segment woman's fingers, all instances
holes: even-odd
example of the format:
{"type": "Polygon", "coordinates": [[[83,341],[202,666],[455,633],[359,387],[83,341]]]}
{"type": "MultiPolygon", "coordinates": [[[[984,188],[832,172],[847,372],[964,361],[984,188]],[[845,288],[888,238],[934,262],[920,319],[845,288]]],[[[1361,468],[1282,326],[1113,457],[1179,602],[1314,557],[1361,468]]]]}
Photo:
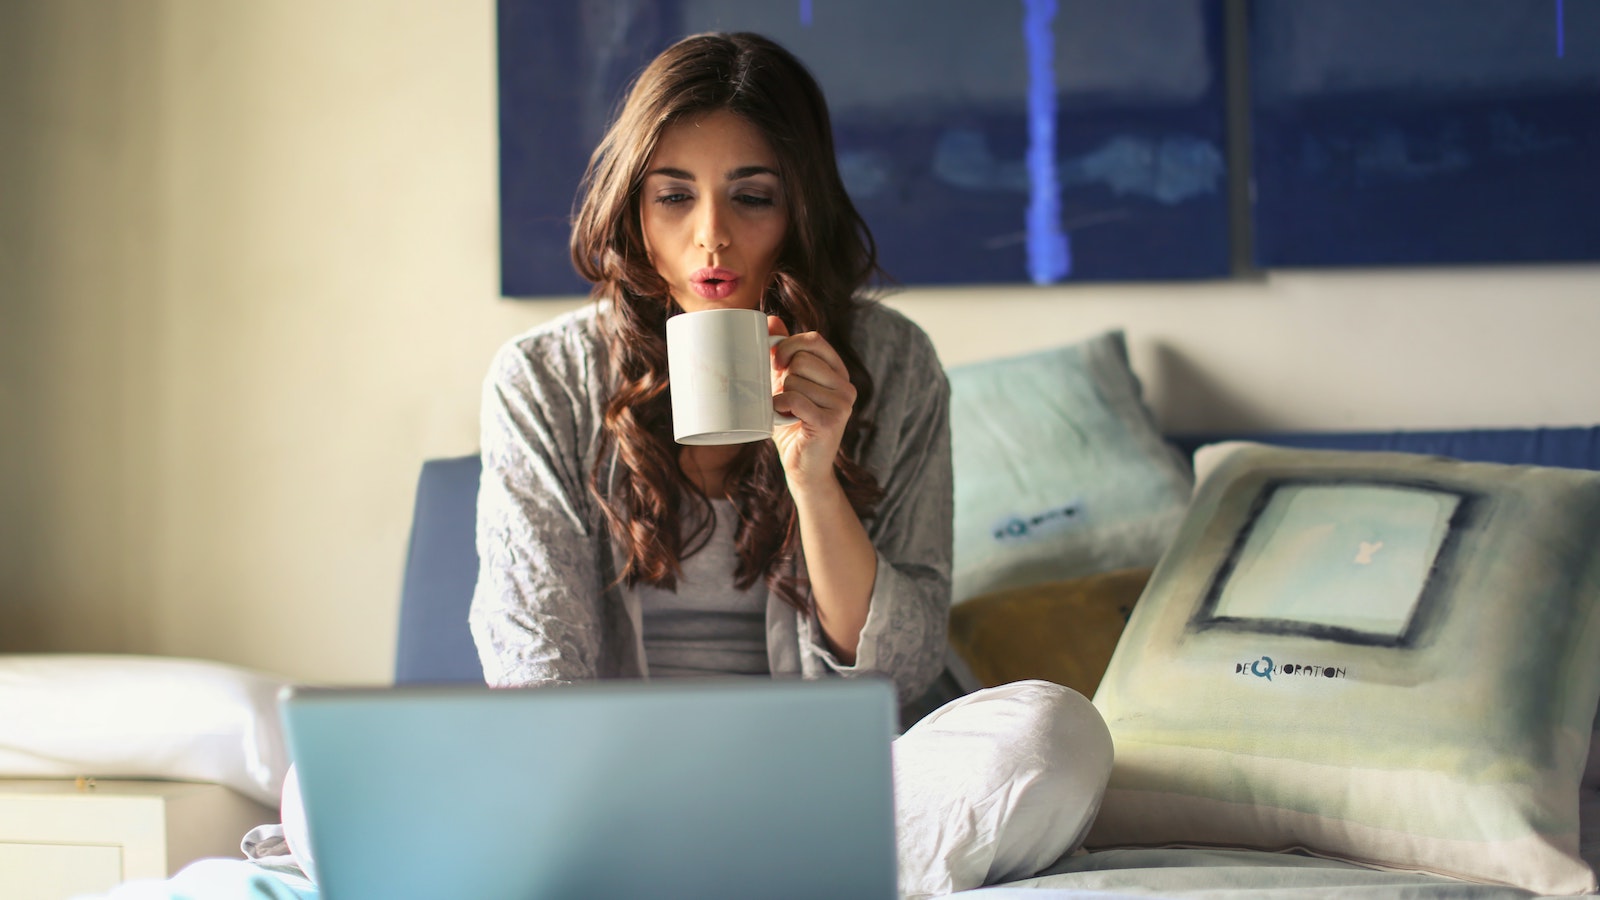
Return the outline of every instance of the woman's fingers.
{"type": "Polygon", "coordinates": [[[808,332],[785,338],[774,346],[773,364],[779,390],[774,396],[774,410],[798,419],[810,429],[834,435],[835,442],[846,426],[857,398],[857,391],[841,358],[836,351],[818,332],[808,332]]]}
{"type": "Polygon", "coordinates": [[[774,351],[774,365],[780,369],[791,368],[805,362],[804,357],[809,356],[848,381],[848,371],[836,350],[818,332],[806,332],[788,337],[776,345],[774,351]]]}
{"type": "Polygon", "coordinates": [[[847,371],[833,368],[818,356],[809,352],[802,352],[792,356],[787,366],[777,370],[785,380],[802,379],[828,390],[840,390],[852,387],[847,371]]]}
{"type": "Polygon", "coordinates": [[[801,424],[821,432],[842,431],[851,411],[848,406],[824,406],[808,394],[797,391],[785,391],[774,396],[774,408],[777,412],[795,417],[801,424]]]}
{"type": "MultiPolygon", "coordinates": [[[[775,429],[773,437],[792,490],[819,479],[833,480],[833,464],[857,398],[857,391],[839,354],[821,335],[814,331],[782,338],[773,348],[773,370],[779,392],[774,395],[773,410],[799,419],[799,424],[775,429]]],[[[782,329],[781,319],[769,318],[769,334],[779,334],[782,329]]]]}
{"type": "Polygon", "coordinates": [[[784,376],[778,396],[786,394],[796,394],[805,398],[821,410],[838,410],[847,413],[852,409],[856,398],[856,390],[847,380],[840,384],[830,377],[827,381],[821,382],[807,376],[796,369],[792,368],[784,376]]]}

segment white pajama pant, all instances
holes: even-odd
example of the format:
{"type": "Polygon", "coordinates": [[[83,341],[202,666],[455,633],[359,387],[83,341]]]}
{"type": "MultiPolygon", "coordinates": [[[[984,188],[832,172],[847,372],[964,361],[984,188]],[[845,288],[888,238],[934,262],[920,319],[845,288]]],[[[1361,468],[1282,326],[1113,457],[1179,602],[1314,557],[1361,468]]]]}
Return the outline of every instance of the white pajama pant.
{"type": "MultiPolygon", "coordinates": [[[[1097,813],[1111,768],[1112,746],[1108,730],[1090,701],[1068,688],[1043,681],[1023,681],[975,692],[936,709],[892,743],[900,892],[903,898],[924,898],[1033,875],[1081,845],[1097,813]]],[[[297,779],[291,767],[282,792],[282,820],[285,840],[308,878],[315,880],[297,779]]]]}
{"type": "Polygon", "coordinates": [[[1102,718],[1088,700],[1069,688],[1043,681],[1023,681],[974,692],[933,711],[892,743],[900,890],[904,898],[923,898],[1031,876],[1082,845],[1100,805],[1112,765],[1112,741],[1102,718]]]}

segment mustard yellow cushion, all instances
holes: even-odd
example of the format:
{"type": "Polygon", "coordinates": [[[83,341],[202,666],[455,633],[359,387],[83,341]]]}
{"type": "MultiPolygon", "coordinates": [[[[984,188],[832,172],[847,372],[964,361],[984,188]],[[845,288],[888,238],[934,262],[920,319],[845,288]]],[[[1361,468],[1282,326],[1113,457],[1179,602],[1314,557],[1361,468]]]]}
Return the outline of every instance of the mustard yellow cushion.
{"type": "Polygon", "coordinates": [[[1093,696],[1130,614],[1153,570],[1149,568],[1134,568],[995,591],[954,606],[951,613],[950,642],[984,687],[1028,679],[1042,679],[1070,687],[1087,697],[1093,696]]]}

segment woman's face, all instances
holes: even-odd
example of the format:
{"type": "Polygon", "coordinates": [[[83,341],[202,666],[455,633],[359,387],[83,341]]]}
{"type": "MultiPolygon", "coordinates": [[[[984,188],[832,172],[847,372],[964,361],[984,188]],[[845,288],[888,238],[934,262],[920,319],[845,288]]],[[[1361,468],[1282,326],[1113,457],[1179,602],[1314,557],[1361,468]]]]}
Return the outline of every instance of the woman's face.
{"type": "Polygon", "coordinates": [[[646,167],[640,202],[640,216],[644,242],[656,272],[667,282],[672,298],[686,311],[725,308],[759,309],[787,231],[788,207],[776,157],[756,127],[729,111],[719,110],[674,123],[664,130],[646,167]]]}

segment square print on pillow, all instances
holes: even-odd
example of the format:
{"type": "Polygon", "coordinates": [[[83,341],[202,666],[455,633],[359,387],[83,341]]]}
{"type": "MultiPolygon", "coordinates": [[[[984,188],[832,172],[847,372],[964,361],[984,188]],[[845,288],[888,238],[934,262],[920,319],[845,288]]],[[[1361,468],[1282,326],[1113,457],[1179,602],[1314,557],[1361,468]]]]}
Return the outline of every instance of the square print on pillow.
{"type": "Polygon", "coordinates": [[[1203,447],[1195,462],[1204,476],[1183,524],[1128,623],[1095,698],[1115,738],[1116,766],[1089,847],[1175,845],[1294,849],[1379,867],[1412,870],[1554,894],[1593,891],[1596,878],[1579,853],[1578,788],[1585,767],[1600,685],[1600,472],[1472,463],[1408,454],[1292,450],[1244,444],[1203,447]]]}

